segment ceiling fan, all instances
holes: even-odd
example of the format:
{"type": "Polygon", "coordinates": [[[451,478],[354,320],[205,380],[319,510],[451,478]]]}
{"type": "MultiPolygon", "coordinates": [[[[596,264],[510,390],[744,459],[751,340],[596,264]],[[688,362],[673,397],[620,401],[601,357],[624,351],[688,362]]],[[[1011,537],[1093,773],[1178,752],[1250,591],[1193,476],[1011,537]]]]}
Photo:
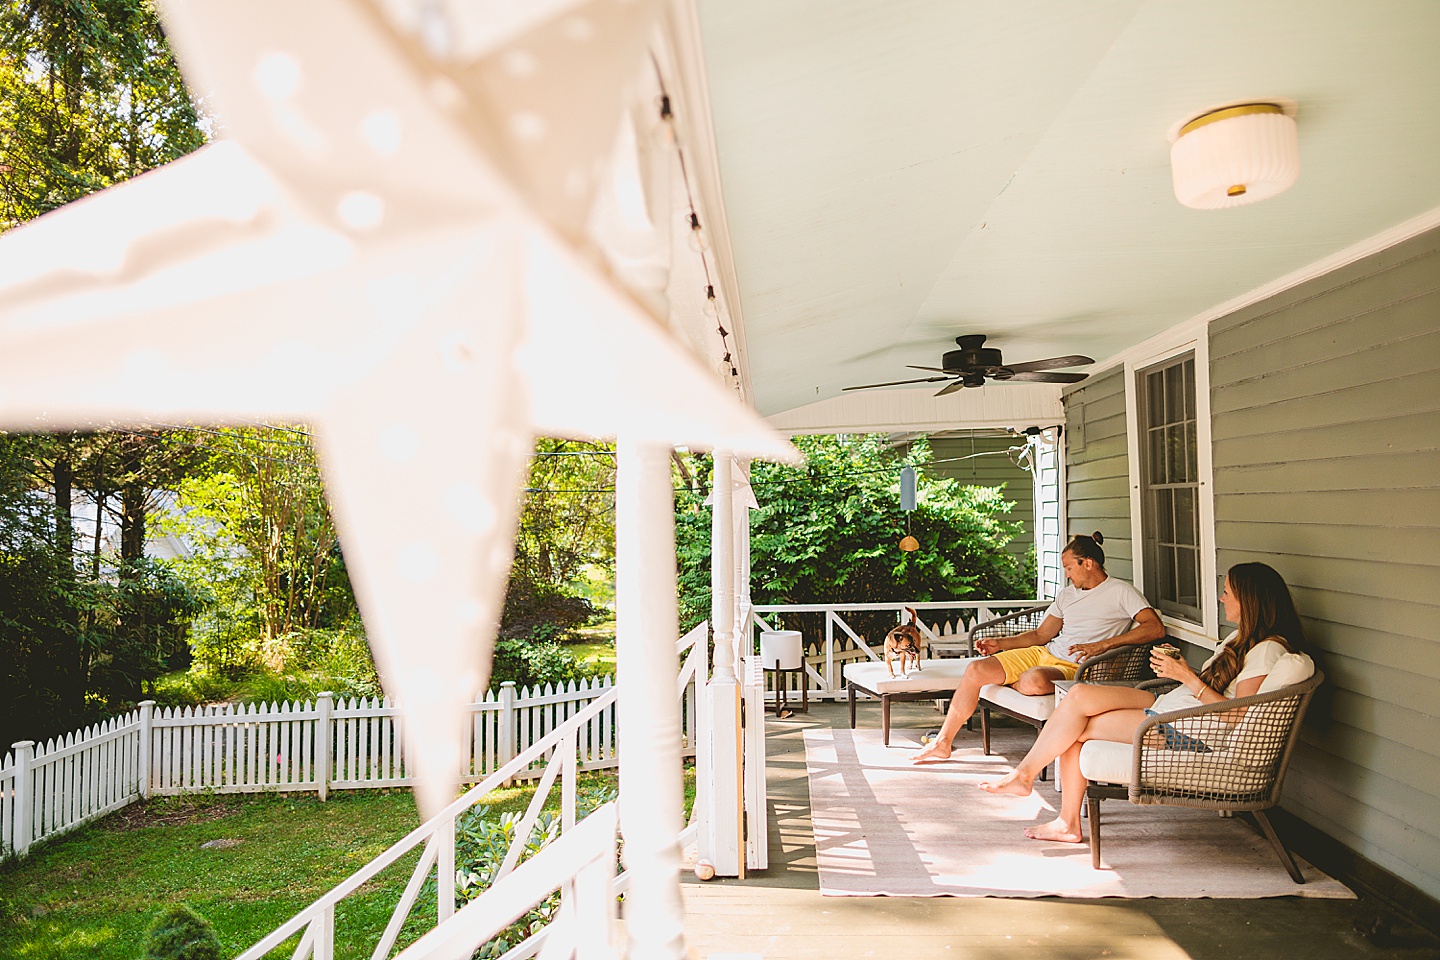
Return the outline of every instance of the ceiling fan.
{"type": "Polygon", "coordinates": [[[908,380],[844,387],[848,391],[908,384],[953,380],[935,395],[943,396],[967,387],[980,387],[989,379],[1004,382],[1074,383],[1085,379],[1088,374],[1048,372],[1056,368],[1077,366],[1095,363],[1091,357],[1073,355],[1005,365],[1000,349],[983,347],[986,335],[963,335],[954,338],[960,349],[945,352],[940,368],[912,365],[906,365],[913,369],[935,372],[943,375],[908,380]]]}

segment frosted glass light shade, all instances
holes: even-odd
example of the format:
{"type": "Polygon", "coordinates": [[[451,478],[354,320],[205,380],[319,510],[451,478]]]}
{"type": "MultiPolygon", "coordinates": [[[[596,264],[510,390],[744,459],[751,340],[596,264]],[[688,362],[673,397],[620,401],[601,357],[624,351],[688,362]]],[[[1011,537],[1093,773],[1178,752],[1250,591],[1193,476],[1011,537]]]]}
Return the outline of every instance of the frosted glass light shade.
{"type": "Polygon", "coordinates": [[[1196,209],[1221,209],[1255,202],[1277,195],[1293,185],[1299,174],[1298,138],[1295,120],[1274,104],[1249,104],[1215,111],[1185,124],[1170,150],[1175,197],[1184,205],[1196,209]]]}

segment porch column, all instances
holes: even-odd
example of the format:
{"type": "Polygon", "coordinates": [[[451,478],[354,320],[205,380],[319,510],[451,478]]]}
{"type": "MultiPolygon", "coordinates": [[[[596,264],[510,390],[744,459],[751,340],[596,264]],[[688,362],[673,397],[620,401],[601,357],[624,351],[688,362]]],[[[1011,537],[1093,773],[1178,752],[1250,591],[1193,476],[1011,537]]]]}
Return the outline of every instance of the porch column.
{"type": "Polygon", "coordinates": [[[743,876],[744,864],[742,845],[742,797],[741,688],[736,669],[734,537],[734,457],[729,450],[715,450],[712,503],[712,587],[713,675],[705,693],[711,734],[710,771],[697,771],[697,775],[709,774],[711,806],[709,821],[711,832],[710,852],[717,876],[743,876]]]}
{"type": "Polygon", "coordinates": [[[750,618],[752,605],[750,575],[751,568],[749,512],[754,503],[753,493],[750,484],[750,460],[746,458],[738,461],[734,515],[735,545],[734,559],[737,596],[736,601],[736,627],[741,657],[753,654],[750,618]]]}
{"type": "Polygon", "coordinates": [[[675,693],[677,612],[673,498],[669,447],[655,442],[635,442],[623,436],[617,442],[616,538],[617,562],[616,584],[619,753],[619,811],[625,862],[632,878],[624,909],[630,960],[677,960],[685,956],[678,836],[682,828],[683,798],[680,707],[675,693]]]}

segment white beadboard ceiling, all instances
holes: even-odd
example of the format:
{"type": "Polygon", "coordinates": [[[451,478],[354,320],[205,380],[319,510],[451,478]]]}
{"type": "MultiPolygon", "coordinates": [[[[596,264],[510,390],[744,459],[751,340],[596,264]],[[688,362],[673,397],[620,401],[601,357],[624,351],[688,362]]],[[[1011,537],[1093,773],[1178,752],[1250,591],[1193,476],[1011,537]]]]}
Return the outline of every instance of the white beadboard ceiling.
{"type": "Polygon", "coordinates": [[[1208,0],[1204,3],[1143,0],[983,3],[956,0],[699,0],[702,38],[746,354],[749,394],[766,416],[836,397],[845,385],[904,379],[907,364],[936,365],[956,334],[985,332],[1011,362],[1082,352],[1101,361],[1171,326],[1440,207],[1440,8],[1436,0],[1208,0]],[[1180,121],[1218,103],[1275,97],[1299,103],[1301,174],[1298,184],[1277,198],[1234,210],[1194,211],[1178,205],[1170,185],[1167,132],[1180,121]]]}

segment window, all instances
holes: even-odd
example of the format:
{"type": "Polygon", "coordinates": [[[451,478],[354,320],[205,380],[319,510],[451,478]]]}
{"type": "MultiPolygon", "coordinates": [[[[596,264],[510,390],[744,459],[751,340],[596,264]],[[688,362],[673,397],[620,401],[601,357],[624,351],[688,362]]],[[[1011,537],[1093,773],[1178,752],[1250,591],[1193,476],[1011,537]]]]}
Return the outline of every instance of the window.
{"type": "Polygon", "coordinates": [[[1197,623],[1202,622],[1199,446],[1198,442],[1195,356],[1192,351],[1139,371],[1137,386],[1142,431],[1140,437],[1142,539],[1145,595],[1160,611],[1197,623]]]}

